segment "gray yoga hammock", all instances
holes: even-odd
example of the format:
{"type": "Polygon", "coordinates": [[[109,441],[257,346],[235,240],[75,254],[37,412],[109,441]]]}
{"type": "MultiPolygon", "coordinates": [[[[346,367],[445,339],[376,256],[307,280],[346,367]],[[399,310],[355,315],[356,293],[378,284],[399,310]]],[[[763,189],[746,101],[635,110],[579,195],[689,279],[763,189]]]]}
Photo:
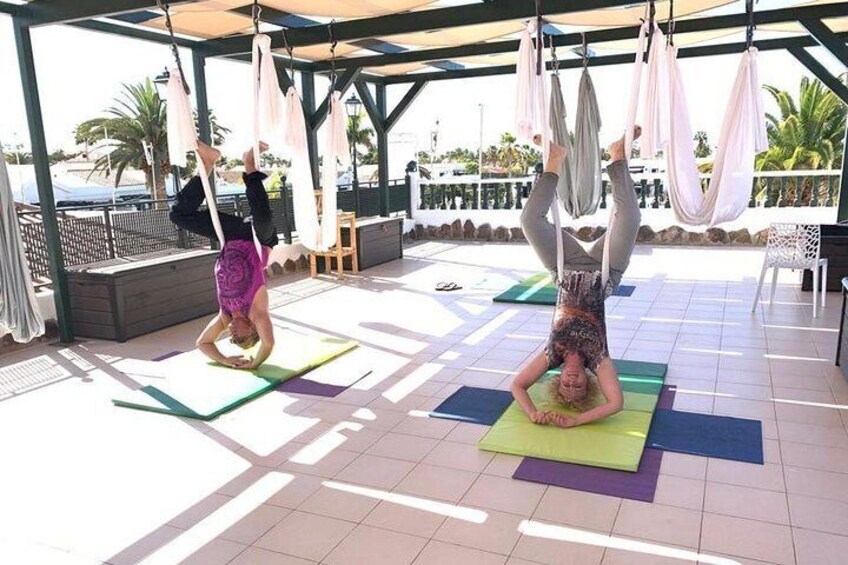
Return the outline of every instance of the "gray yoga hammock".
{"type": "Polygon", "coordinates": [[[558,196],[566,211],[574,218],[594,214],[600,202],[602,186],[601,177],[601,153],[599,139],[599,133],[601,122],[596,94],[588,70],[584,68],[579,85],[574,141],[571,140],[566,122],[566,112],[558,74],[551,75],[550,122],[553,142],[566,147],[566,157],[560,171],[557,189],[558,196]]]}
{"type": "Polygon", "coordinates": [[[25,343],[44,333],[44,322],[36,301],[29,268],[25,255],[4,155],[0,150],[0,336],[10,333],[15,341],[25,343]]]}

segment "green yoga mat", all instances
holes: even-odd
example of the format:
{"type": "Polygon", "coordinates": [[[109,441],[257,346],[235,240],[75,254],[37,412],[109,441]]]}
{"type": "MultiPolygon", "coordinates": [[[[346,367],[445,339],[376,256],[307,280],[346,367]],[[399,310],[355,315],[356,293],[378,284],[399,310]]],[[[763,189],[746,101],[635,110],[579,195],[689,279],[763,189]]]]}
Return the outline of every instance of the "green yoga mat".
{"type": "MultiPolygon", "coordinates": [[[[117,406],[204,420],[210,420],[275,388],[279,383],[309,371],[356,347],[358,343],[324,336],[302,334],[289,329],[275,330],[275,350],[266,362],[255,371],[238,370],[216,364],[196,350],[173,357],[159,363],[158,374],[168,374],[166,378],[131,374],[132,378],[142,386],[112,400],[117,406]]],[[[223,340],[218,346],[225,355],[244,353],[223,340]]]]}
{"type": "MultiPolygon", "coordinates": [[[[557,298],[557,289],[548,273],[538,273],[514,285],[493,299],[495,302],[531,304],[536,305],[555,305],[557,298]]],[[[613,296],[630,296],[636,287],[625,285],[620,285],[613,290],[613,296]]]]}
{"type": "Polygon", "coordinates": [[[556,305],[557,291],[548,273],[539,273],[528,278],[513,286],[494,298],[494,302],[518,303],[522,303],[538,305],[556,305]]]}
{"type": "MultiPolygon", "coordinates": [[[[513,402],[491,429],[478,443],[478,447],[483,450],[633,472],[637,472],[664,376],[620,373],[620,378],[624,399],[624,409],[617,414],[599,421],[569,429],[533,424],[517,403],[513,402]]],[[[575,412],[567,409],[550,397],[550,381],[557,374],[552,370],[529,389],[530,397],[539,410],[556,412],[573,416],[575,412]]]]}

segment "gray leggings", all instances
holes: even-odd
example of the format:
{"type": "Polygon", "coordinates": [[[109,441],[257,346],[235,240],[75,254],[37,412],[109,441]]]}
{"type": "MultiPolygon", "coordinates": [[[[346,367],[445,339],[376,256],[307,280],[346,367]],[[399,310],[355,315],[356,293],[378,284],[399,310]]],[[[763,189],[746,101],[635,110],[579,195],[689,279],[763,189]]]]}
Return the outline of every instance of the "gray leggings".
{"type": "MultiPolygon", "coordinates": [[[[597,271],[602,269],[603,251],[606,237],[610,237],[609,262],[611,282],[617,286],[630,262],[641,220],[633,182],[626,161],[620,160],[608,165],[607,172],[611,180],[614,205],[613,213],[606,233],[586,248],[573,236],[562,229],[565,270],[597,271]]],[[[558,177],[553,173],[543,173],[536,182],[525,204],[521,216],[521,224],[526,237],[546,268],[555,276],[557,272],[557,256],[555,227],[546,217],[555,197],[558,177]]]]}

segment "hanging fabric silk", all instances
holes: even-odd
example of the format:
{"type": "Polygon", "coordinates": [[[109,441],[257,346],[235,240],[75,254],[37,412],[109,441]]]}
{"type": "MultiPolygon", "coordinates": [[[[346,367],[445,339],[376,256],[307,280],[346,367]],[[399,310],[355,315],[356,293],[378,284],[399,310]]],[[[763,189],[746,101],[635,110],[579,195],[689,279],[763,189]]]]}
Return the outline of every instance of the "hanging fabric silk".
{"type": "MultiPolygon", "coordinates": [[[[315,200],[306,133],[306,123],[300,98],[295,88],[289,87],[286,97],[286,128],[285,141],[290,153],[291,163],[289,170],[288,179],[292,187],[294,215],[300,241],[308,249],[314,251],[325,251],[329,247],[320,245],[322,237],[315,200]]],[[[335,210],[328,210],[326,203],[323,208],[324,218],[335,218],[335,210]]]]}
{"type": "MultiPolygon", "coordinates": [[[[706,194],[702,190],[694,154],[694,142],[681,74],[677,62],[677,49],[672,45],[666,45],[661,32],[656,28],[649,60],[649,82],[646,93],[643,135],[648,141],[642,143],[643,151],[652,156],[652,149],[662,149],[667,163],[669,197],[678,221],[690,225],[705,225],[712,226],[738,218],[747,208],[753,180],[755,154],[767,148],[765,120],[756,63],[757,50],[751,46],[743,53],[723,121],[711,179],[706,194]],[[662,50],[653,48],[658,44],[662,46],[662,50]]],[[[638,100],[631,99],[631,107],[638,104],[638,100]]]]}
{"type": "Polygon", "coordinates": [[[337,231],[336,220],[338,164],[345,166],[349,163],[350,155],[346,129],[346,116],[340,101],[341,92],[335,90],[330,94],[322,172],[322,199],[323,205],[320,246],[324,249],[332,247],[336,242],[337,231]]]}
{"type": "Polygon", "coordinates": [[[543,84],[536,72],[536,63],[537,57],[531,33],[535,30],[534,22],[530,22],[521,33],[516,71],[517,87],[515,123],[515,132],[519,139],[531,140],[534,135],[542,133],[545,124],[544,115],[545,101],[542,95],[543,84]]]}
{"type": "Polygon", "coordinates": [[[192,109],[178,69],[171,69],[167,89],[168,110],[167,115],[167,135],[170,164],[180,167],[187,166],[186,153],[190,151],[195,152],[198,170],[198,174],[201,179],[206,201],[217,237],[222,246],[225,242],[215,199],[209,181],[209,174],[197,152],[197,137],[192,109]]]}
{"type": "Polygon", "coordinates": [[[282,105],[277,73],[274,63],[271,48],[271,38],[264,34],[254,35],[252,57],[253,83],[253,103],[254,157],[256,164],[260,162],[260,153],[259,145],[260,141],[264,141],[272,145],[283,136],[284,111],[282,105]]]}
{"type": "Polygon", "coordinates": [[[736,219],[747,209],[753,182],[755,155],[768,147],[761,91],[757,70],[757,49],[753,47],[747,49],[742,56],[721,129],[710,182],[706,193],[702,192],[694,155],[694,143],[682,81],[676,59],[676,48],[670,46],[668,54],[670,72],[672,100],[670,120],[672,136],[668,143],[667,156],[671,202],[678,220],[686,224],[713,226],[736,219]]]}
{"type": "Polygon", "coordinates": [[[0,337],[10,332],[15,342],[26,343],[45,332],[44,322],[36,301],[30,270],[26,258],[4,156],[0,150],[0,255],[3,259],[0,263],[0,337]]]}
{"type": "Polygon", "coordinates": [[[566,123],[566,112],[558,75],[554,74],[551,79],[550,113],[551,141],[566,148],[566,156],[559,174],[557,189],[558,196],[567,212],[575,219],[595,213],[600,202],[602,185],[601,172],[601,153],[599,139],[599,133],[601,122],[597,100],[589,71],[584,69],[579,85],[576,124],[573,144],[566,123]]]}

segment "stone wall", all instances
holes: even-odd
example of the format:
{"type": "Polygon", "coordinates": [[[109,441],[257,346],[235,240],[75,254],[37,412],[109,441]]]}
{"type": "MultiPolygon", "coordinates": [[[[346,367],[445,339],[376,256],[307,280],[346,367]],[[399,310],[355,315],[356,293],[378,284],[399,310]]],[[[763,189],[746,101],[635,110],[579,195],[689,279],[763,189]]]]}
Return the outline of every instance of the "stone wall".
{"type": "MultiPolygon", "coordinates": [[[[746,246],[764,246],[767,241],[767,228],[752,234],[746,229],[728,231],[721,228],[710,228],[703,232],[689,231],[678,226],[674,226],[657,231],[647,226],[641,226],[637,238],[637,243],[655,245],[701,245],[706,246],[723,245],[746,246]]],[[[504,242],[511,241],[521,242],[526,240],[521,228],[492,227],[488,222],[476,227],[471,220],[456,220],[451,224],[443,224],[439,226],[415,224],[415,229],[405,234],[405,240],[463,240],[504,242]]],[[[593,241],[603,234],[607,228],[599,227],[582,227],[576,230],[566,226],[566,231],[573,234],[582,241],[593,241]]]]}
{"type": "Polygon", "coordinates": [[[278,262],[274,262],[268,265],[266,269],[266,276],[270,279],[278,278],[290,274],[309,270],[309,264],[308,255],[302,254],[295,259],[286,259],[282,264],[278,262]]]}

